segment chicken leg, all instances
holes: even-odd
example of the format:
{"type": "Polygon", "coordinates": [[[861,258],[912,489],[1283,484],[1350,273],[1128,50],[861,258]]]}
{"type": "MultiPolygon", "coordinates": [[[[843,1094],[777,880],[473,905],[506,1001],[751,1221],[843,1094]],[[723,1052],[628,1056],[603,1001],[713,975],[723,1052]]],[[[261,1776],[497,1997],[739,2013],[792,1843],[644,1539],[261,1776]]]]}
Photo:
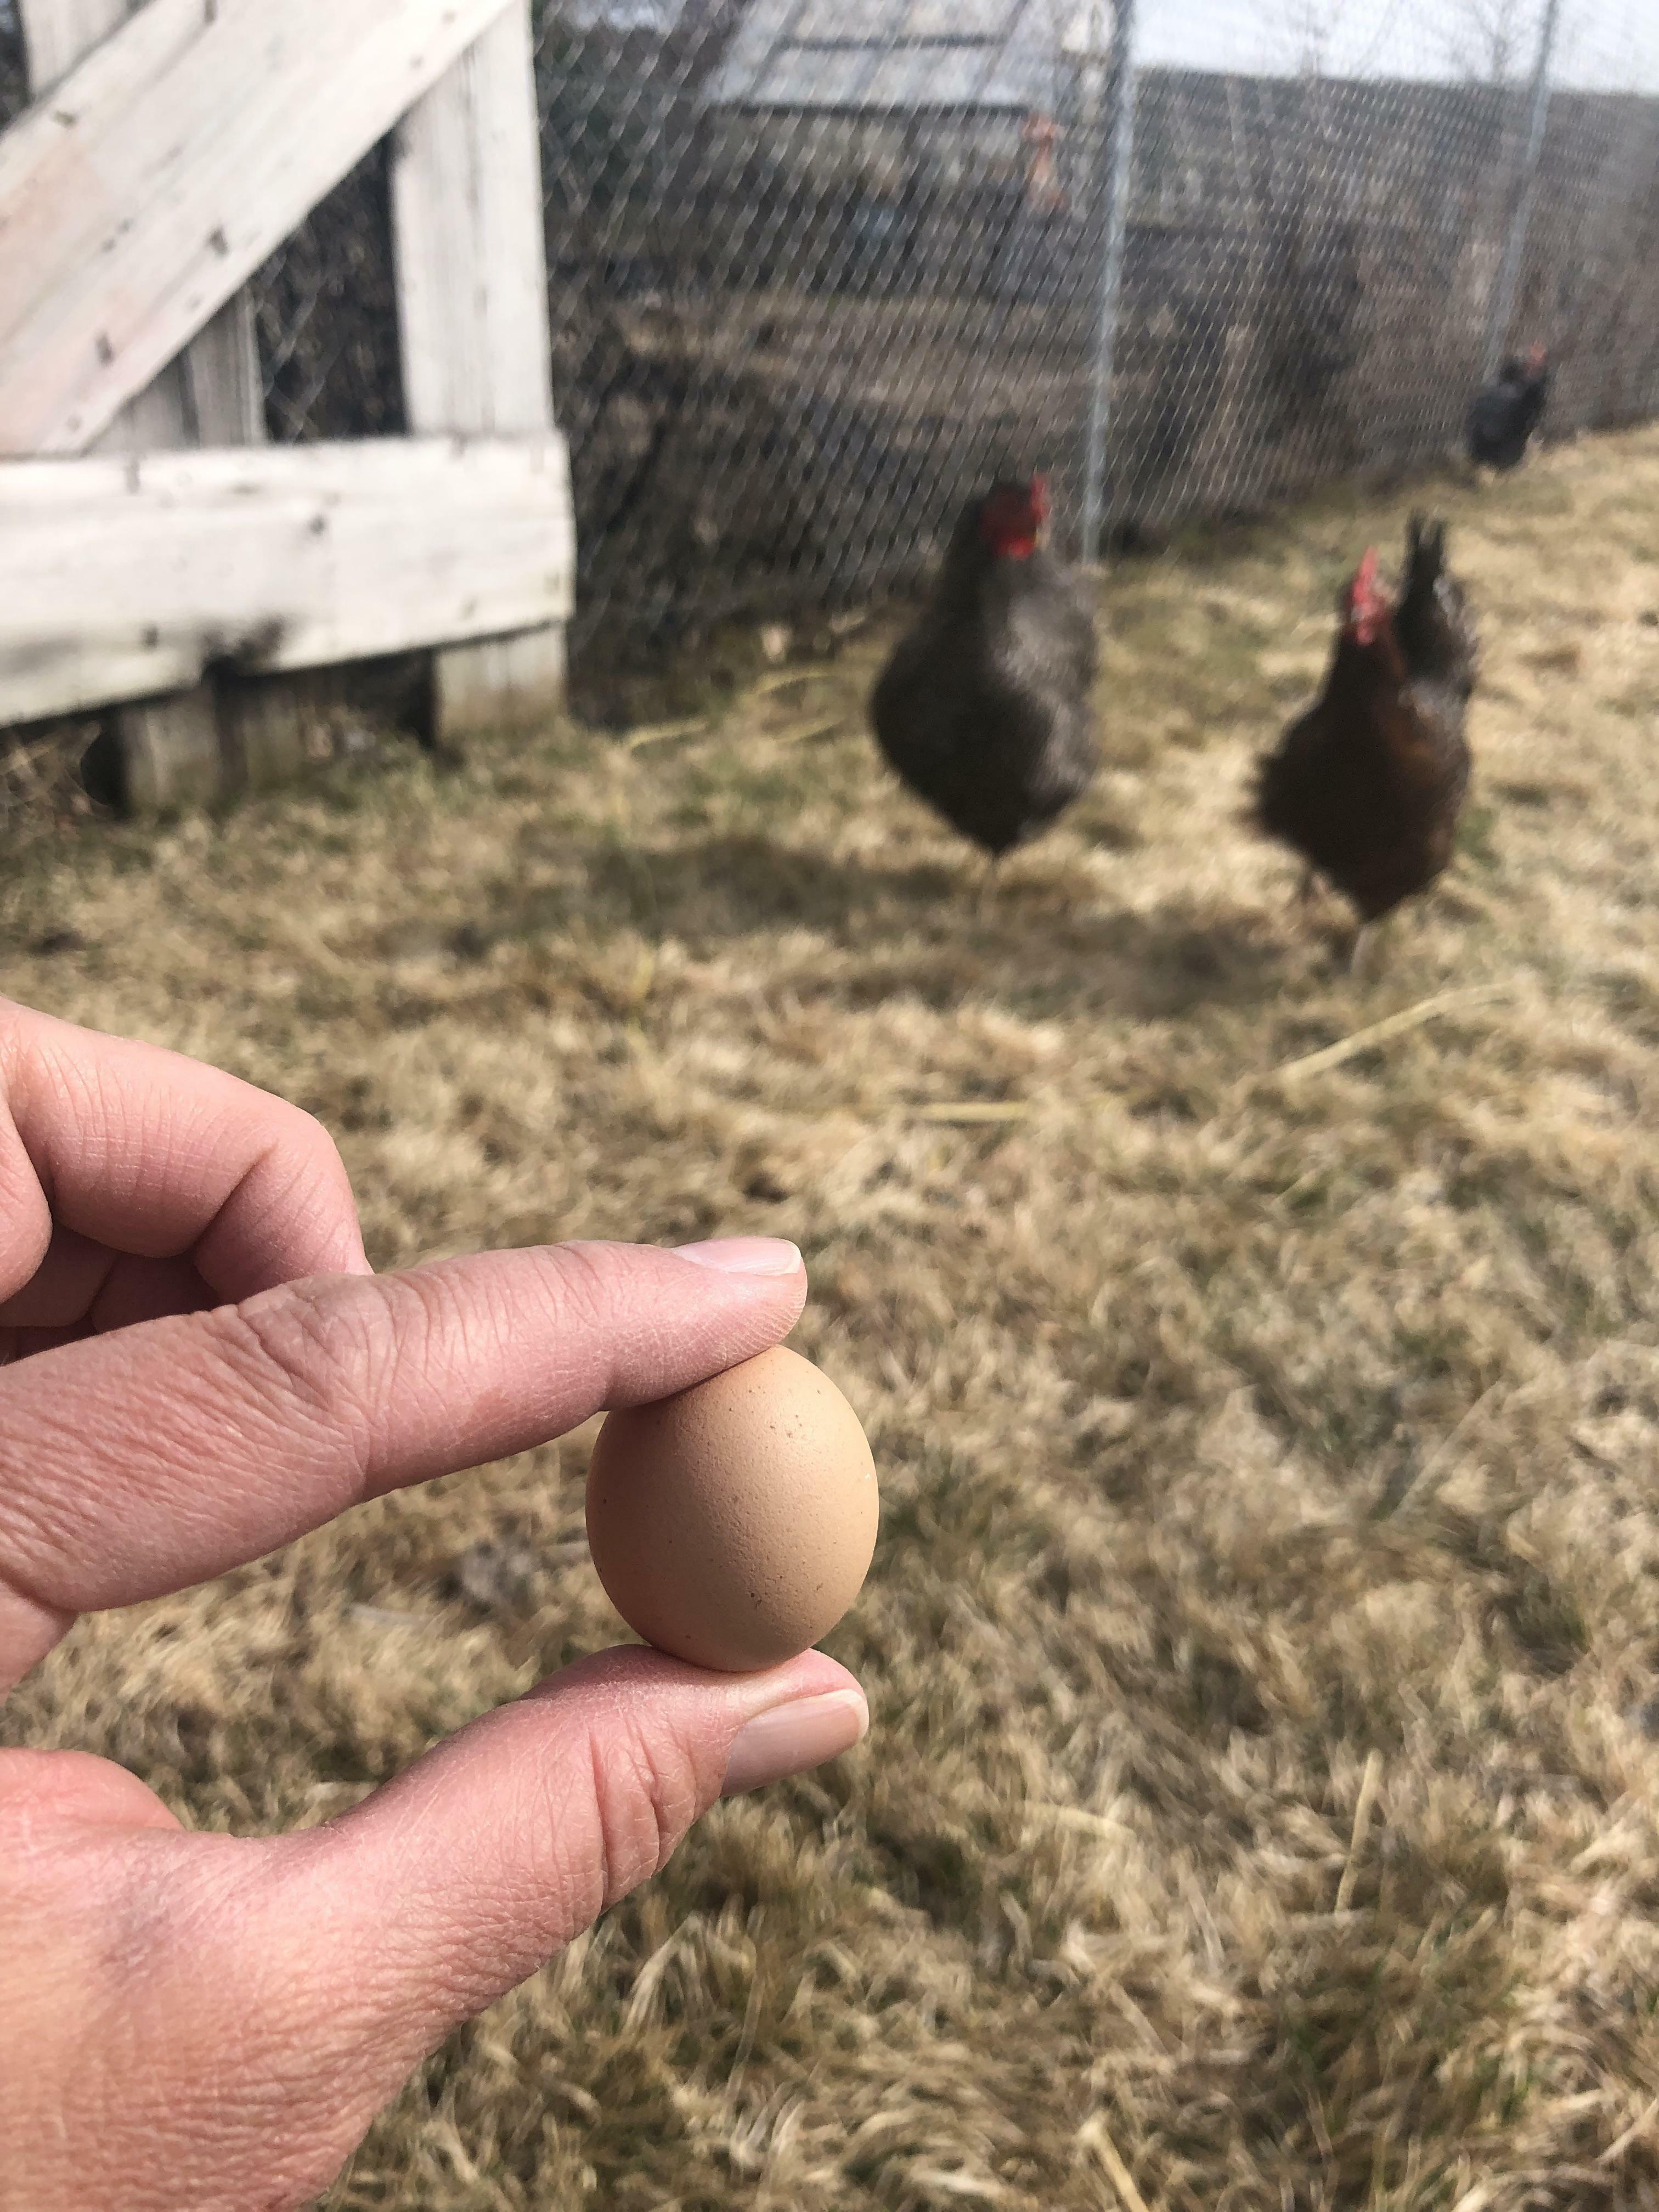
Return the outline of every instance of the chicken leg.
{"type": "Polygon", "coordinates": [[[1350,975],[1358,981],[1370,981],[1376,973],[1377,950],[1381,943],[1381,924],[1378,921],[1363,923],[1356,932],[1348,965],[1350,975]]]}

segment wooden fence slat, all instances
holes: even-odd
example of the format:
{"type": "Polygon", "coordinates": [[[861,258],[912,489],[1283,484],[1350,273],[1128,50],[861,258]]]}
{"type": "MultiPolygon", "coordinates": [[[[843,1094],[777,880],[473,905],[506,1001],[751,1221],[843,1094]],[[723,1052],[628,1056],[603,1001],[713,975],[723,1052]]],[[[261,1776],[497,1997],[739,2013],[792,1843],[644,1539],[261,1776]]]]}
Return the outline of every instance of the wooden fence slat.
{"type": "Polygon", "coordinates": [[[268,436],[253,298],[246,288],[214,317],[180,356],[186,419],[196,444],[206,447],[265,443],[268,436]]]}
{"type": "Polygon", "coordinates": [[[82,452],[207,323],[328,191],[501,14],[507,0],[149,0],[0,137],[0,453],[82,452]]]}
{"type": "MultiPolygon", "coordinates": [[[[397,135],[392,174],[392,208],[405,404],[411,432],[539,433],[553,426],[540,151],[529,0],[514,0],[443,80],[408,112],[397,135]]],[[[544,714],[563,698],[565,640],[561,626],[437,653],[434,664],[434,725],[441,736],[544,714]]]]}
{"type": "MultiPolygon", "coordinates": [[[[20,0],[18,12],[22,25],[33,98],[38,101],[48,92],[53,91],[106,41],[136,9],[128,0],[20,0]]],[[[193,38],[202,10],[198,7],[193,21],[189,10],[145,11],[145,21],[137,32],[131,33],[131,52],[123,67],[154,76],[193,38]]],[[[82,82],[94,84],[98,79],[88,72],[82,82]]]]}
{"type": "Polygon", "coordinates": [[[515,0],[437,87],[410,109],[393,141],[392,197],[404,388],[411,431],[520,434],[553,427],[541,167],[528,0],[515,0]]]}
{"type": "Polygon", "coordinates": [[[71,713],[113,700],[189,689],[217,665],[248,673],[317,666],[567,621],[571,607],[574,548],[566,447],[556,432],[521,439],[384,441],[0,464],[0,724],[71,713]]]}
{"type": "MultiPolygon", "coordinates": [[[[234,445],[264,442],[266,435],[252,299],[245,289],[230,301],[172,363],[124,407],[95,443],[99,451],[137,453],[204,444],[234,445]]],[[[219,704],[210,682],[174,697],[118,708],[108,719],[129,799],[142,812],[216,796],[223,781],[219,704]]],[[[51,91],[85,55],[118,28],[140,0],[21,0],[20,12],[35,97],[51,91]]],[[[275,732],[284,725],[283,687],[276,687],[265,711],[275,732]]],[[[289,701],[289,749],[298,752],[303,738],[289,701]]]]}
{"type": "Polygon", "coordinates": [[[20,0],[18,13],[21,22],[32,93],[38,99],[70,71],[85,53],[107,36],[127,14],[127,0],[20,0]]]}

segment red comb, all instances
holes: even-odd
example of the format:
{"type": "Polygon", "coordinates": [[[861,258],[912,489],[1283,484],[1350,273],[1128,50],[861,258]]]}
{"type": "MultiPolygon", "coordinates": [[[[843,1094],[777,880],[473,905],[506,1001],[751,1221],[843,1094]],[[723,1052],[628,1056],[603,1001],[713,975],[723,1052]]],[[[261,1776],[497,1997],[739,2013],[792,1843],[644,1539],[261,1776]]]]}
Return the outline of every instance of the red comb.
{"type": "Polygon", "coordinates": [[[1035,552],[1048,507],[1046,479],[1035,474],[1026,483],[1006,479],[996,485],[981,505],[979,520],[980,534],[1000,557],[1026,558],[1035,552]]]}
{"type": "Polygon", "coordinates": [[[1374,643],[1378,627],[1386,620],[1390,611],[1388,599],[1378,583],[1378,558],[1375,549],[1367,547],[1348,587],[1346,604],[1347,626],[1362,647],[1374,643]]]}

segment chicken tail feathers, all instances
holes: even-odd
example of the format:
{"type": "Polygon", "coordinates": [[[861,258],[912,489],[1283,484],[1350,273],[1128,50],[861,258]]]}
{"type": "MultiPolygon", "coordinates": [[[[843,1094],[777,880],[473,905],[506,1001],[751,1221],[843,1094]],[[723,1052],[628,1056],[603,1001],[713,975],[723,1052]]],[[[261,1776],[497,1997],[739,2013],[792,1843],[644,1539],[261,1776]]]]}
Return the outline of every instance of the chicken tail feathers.
{"type": "Polygon", "coordinates": [[[1407,526],[1407,560],[1401,597],[1409,599],[1430,595],[1444,570],[1447,527],[1443,518],[1426,518],[1419,514],[1412,515],[1407,526]]]}

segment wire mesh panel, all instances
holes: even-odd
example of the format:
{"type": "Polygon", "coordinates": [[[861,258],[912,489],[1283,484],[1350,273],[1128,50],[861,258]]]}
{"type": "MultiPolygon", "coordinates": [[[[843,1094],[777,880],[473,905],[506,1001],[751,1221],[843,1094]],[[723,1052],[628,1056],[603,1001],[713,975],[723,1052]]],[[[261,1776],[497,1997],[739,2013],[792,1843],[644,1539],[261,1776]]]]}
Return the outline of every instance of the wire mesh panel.
{"type": "Polygon", "coordinates": [[[258,274],[252,283],[270,435],[278,441],[400,434],[405,429],[389,211],[388,147],[385,142],[371,152],[314,210],[298,233],[258,274]]]}
{"type": "Polygon", "coordinates": [[[584,620],[667,637],[735,611],[834,604],[912,577],[961,498],[1000,468],[1047,466],[1077,542],[1096,369],[1109,341],[1098,512],[1108,541],[1124,542],[1188,514],[1250,511],[1335,471],[1416,465],[1452,445],[1482,368],[1506,244],[1527,227],[1509,338],[1548,343],[1559,364],[1555,431],[1654,412],[1659,303],[1659,39],[1622,0],[1566,0],[1554,10],[1553,88],[1535,176],[1528,167],[1533,76],[1544,15],[1480,0],[1357,9],[1340,0],[1141,0],[1133,58],[1113,46],[1124,12],[1100,0],[691,0],[678,7],[574,5],[542,8],[539,46],[559,408],[571,433],[584,560],[584,620]],[[1133,120],[1120,289],[1102,303],[1115,112],[1133,120]]]}
{"type": "Polygon", "coordinates": [[[1527,235],[1516,320],[1516,330],[1553,341],[1559,363],[1551,417],[1559,428],[1581,428],[1644,419],[1659,411],[1659,104],[1650,98],[1565,92],[1553,96],[1540,161],[1539,194],[1527,235]]]}
{"type": "Polygon", "coordinates": [[[1063,475],[1085,389],[1091,255],[1061,121],[1075,74],[1027,0],[926,7],[757,2],[750,7],[687,5],[668,27],[547,9],[540,43],[557,368],[586,539],[586,618],[613,611],[662,635],[757,603],[836,605],[915,571],[947,509],[987,468],[1043,459],[1063,475]]]}
{"type": "Polygon", "coordinates": [[[10,0],[0,0],[0,129],[11,121],[27,106],[27,70],[19,21],[10,0]]]}
{"type": "MultiPolygon", "coordinates": [[[[1249,513],[1336,472],[1408,467],[1445,452],[1494,346],[1547,343],[1556,365],[1553,434],[1659,412],[1659,12],[1646,0],[534,0],[556,410],[571,443],[580,549],[578,651],[667,646],[727,618],[832,609],[914,579],[961,499],[997,470],[1045,466],[1073,550],[1089,513],[1105,546],[1166,530],[1184,515],[1249,513]],[[1115,147],[1133,151],[1114,201],[1115,147]]],[[[280,439],[396,433],[403,422],[383,148],[349,176],[255,283],[271,434],[280,439]]],[[[0,116],[21,101],[21,58],[7,0],[0,0],[0,116]]]]}

